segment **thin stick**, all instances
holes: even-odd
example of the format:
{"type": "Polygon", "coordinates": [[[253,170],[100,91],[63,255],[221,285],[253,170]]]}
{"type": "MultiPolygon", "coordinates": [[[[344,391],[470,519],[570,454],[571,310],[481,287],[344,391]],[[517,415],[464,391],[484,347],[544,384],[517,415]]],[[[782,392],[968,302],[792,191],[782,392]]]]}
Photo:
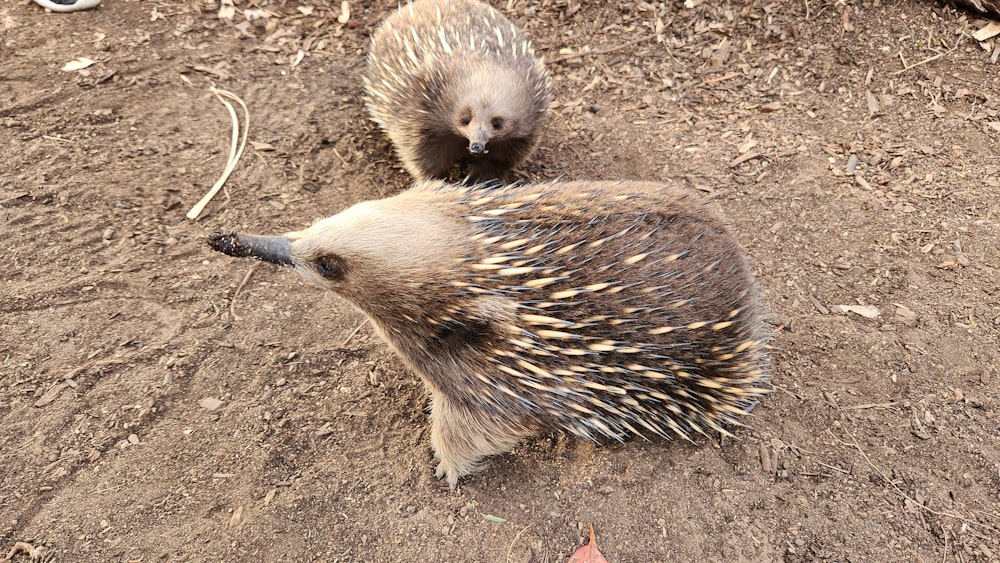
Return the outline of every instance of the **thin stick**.
{"type": "Polygon", "coordinates": [[[904,68],[891,74],[894,76],[901,74],[916,67],[923,65],[948,55],[957,49],[959,45],[956,42],[956,46],[949,50],[943,53],[940,53],[917,62],[909,66],[905,66],[905,62],[903,60],[904,68]]]}
{"type": "Polygon", "coordinates": [[[849,474],[850,472],[841,468],[837,467],[818,461],[817,462],[818,464],[829,469],[839,472],[843,474],[849,474]]]}
{"type": "Polygon", "coordinates": [[[338,345],[338,348],[344,348],[349,342],[360,330],[367,322],[367,318],[366,320],[361,322],[345,339],[345,340],[338,345]]]}
{"type": "Polygon", "coordinates": [[[512,551],[517,541],[523,532],[530,528],[530,524],[523,528],[518,531],[515,535],[508,549],[506,558],[506,562],[509,563],[513,561],[512,556],[512,551]]]}
{"type": "Polygon", "coordinates": [[[853,405],[848,405],[839,407],[839,410],[846,411],[852,410],[869,409],[869,408],[878,409],[878,408],[887,409],[892,408],[898,405],[898,402],[889,402],[885,403],[869,403],[853,405]]]}
{"type": "Polygon", "coordinates": [[[233,126],[229,156],[226,166],[222,174],[205,196],[187,213],[187,218],[194,220],[198,217],[207,205],[223,186],[231,174],[243,153],[246,145],[249,128],[249,111],[245,103],[237,96],[230,92],[213,87],[209,90],[214,93],[220,102],[224,104],[230,115],[233,126]],[[244,112],[244,125],[241,138],[240,139],[239,122],[235,109],[223,96],[235,100],[242,108],[244,112]]]}
{"type": "Polygon", "coordinates": [[[551,64],[563,62],[577,58],[592,55],[606,54],[627,48],[636,44],[644,42],[656,37],[656,32],[643,37],[612,47],[590,51],[574,53],[553,59],[549,63],[551,64]]]}
{"type": "Polygon", "coordinates": [[[242,318],[236,314],[234,306],[236,299],[247,284],[254,273],[262,263],[256,263],[249,269],[236,289],[230,301],[229,308],[232,319],[236,321],[242,320],[242,318]]]}

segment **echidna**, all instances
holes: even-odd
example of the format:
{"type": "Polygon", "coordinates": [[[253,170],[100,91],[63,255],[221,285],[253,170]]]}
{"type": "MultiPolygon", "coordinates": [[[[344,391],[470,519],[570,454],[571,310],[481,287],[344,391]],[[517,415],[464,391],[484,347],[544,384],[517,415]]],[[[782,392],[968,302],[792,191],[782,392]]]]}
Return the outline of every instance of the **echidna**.
{"type": "Polygon", "coordinates": [[[444,178],[458,161],[468,158],[470,176],[477,180],[503,179],[532,152],[551,100],[549,77],[541,59],[535,56],[532,45],[507,18],[487,4],[474,0],[415,0],[387,17],[372,37],[364,81],[367,106],[372,118],[389,136],[404,167],[415,179],[444,178]]]}
{"type": "Polygon", "coordinates": [[[440,460],[436,473],[454,487],[459,478],[477,469],[485,457],[511,450],[522,439],[557,428],[587,439],[622,439],[629,435],[691,438],[695,433],[720,432],[750,410],[767,390],[770,368],[760,294],[743,254],[724,223],[695,193],[663,184],[631,182],[572,182],[503,187],[461,186],[427,180],[394,197],[360,203],[301,231],[273,237],[231,233],[211,235],[209,245],[231,256],[248,256],[291,267],[313,284],[336,292],[359,308],[411,370],[423,379],[431,395],[432,446],[440,460]]]}

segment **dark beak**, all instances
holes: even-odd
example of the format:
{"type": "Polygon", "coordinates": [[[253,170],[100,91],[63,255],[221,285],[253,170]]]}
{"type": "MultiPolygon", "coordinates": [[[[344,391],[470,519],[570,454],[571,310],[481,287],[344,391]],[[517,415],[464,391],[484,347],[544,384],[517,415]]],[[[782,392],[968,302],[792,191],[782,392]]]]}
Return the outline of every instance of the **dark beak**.
{"type": "Polygon", "coordinates": [[[246,235],[233,233],[214,233],[208,236],[208,242],[212,249],[234,257],[251,257],[274,264],[284,266],[293,266],[291,255],[291,240],[283,236],[268,236],[246,235]]]}

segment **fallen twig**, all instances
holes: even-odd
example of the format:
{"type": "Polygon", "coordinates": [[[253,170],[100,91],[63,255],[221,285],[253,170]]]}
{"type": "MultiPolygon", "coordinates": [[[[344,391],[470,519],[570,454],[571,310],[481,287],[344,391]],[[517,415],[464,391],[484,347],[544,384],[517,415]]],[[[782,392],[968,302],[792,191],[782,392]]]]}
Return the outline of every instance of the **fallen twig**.
{"type": "Polygon", "coordinates": [[[888,402],[886,403],[866,403],[862,404],[842,406],[838,408],[843,411],[852,410],[871,409],[889,409],[897,406],[898,402],[888,402]]]}
{"type": "Polygon", "coordinates": [[[506,559],[507,563],[513,562],[512,551],[517,541],[523,532],[529,529],[531,525],[529,524],[518,531],[515,535],[508,549],[506,559]]]}
{"type": "Polygon", "coordinates": [[[359,324],[338,346],[338,348],[344,348],[349,342],[360,330],[367,322],[367,318],[359,324]]]}
{"type": "MultiPolygon", "coordinates": [[[[958,47],[957,43],[956,46],[947,51],[927,58],[908,66],[906,66],[905,60],[903,60],[904,68],[891,74],[894,76],[901,74],[916,67],[932,62],[949,54],[956,50],[958,47]]],[[[901,61],[903,56],[900,53],[901,61]]]]}
{"type": "Polygon", "coordinates": [[[957,50],[960,45],[962,35],[965,35],[966,28],[965,25],[959,33],[954,46],[945,52],[934,55],[911,65],[907,65],[901,51],[898,53],[904,68],[893,73],[892,76],[896,76],[916,67],[923,65],[946,56],[957,50]]]}
{"type": "Polygon", "coordinates": [[[619,45],[602,49],[588,51],[584,51],[568,54],[548,61],[549,64],[553,64],[563,62],[577,58],[581,58],[585,56],[606,54],[627,48],[636,44],[644,42],[654,38],[658,35],[653,33],[619,45]]]}
{"type": "Polygon", "coordinates": [[[236,299],[247,284],[254,273],[262,263],[258,262],[253,265],[247,272],[240,283],[237,287],[230,301],[229,307],[231,318],[235,321],[239,321],[243,319],[236,314],[234,306],[236,299]]]}

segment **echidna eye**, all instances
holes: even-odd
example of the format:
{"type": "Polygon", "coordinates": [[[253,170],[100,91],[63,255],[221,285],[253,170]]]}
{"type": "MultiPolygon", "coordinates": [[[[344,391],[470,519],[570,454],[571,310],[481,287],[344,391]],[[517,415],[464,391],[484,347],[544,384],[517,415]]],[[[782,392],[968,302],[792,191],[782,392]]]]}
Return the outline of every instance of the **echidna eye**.
{"type": "Polygon", "coordinates": [[[504,123],[502,119],[494,119],[492,122],[492,126],[494,130],[499,130],[503,128],[504,123]]]}
{"type": "Polygon", "coordinates": [[[315,259],[315,266],[318,273],[325,278],[334,280],[342,277],[345,271],[345,265],[341,259],[334,255],[322,255],[315,259]]]}
{"type": "Polygon", "coordinates": [[[471,122],[471,118],[467,117],[463,117],[460,121],[463,126],[466,126],[470,124],[471,122]]]}

